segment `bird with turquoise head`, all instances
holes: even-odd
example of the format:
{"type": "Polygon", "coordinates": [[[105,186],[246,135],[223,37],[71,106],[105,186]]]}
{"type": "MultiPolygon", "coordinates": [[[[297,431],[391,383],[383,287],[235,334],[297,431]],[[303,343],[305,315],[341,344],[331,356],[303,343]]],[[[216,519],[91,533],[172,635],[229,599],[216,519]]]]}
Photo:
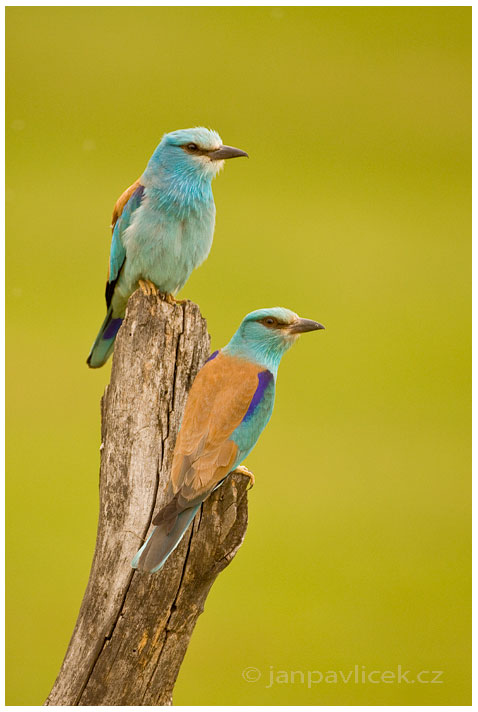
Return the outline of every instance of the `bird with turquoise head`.
{"type": "MultiPolygon", "coordinates": [[[[189,393],[174,452],[168,494],[169,501],[153,518],[154,529],[132,561],[133,568],[153,573],[159,570],[179,543],[202,503],[250,453],[271,416],[273,409],[278,368],[282,357],[302,333],[324,329],[324,325],[309,319],[304,319],[288,309],[277,307],[254,311],[246,316],[228,344],[211,355],[197,375],[189,393]]],[[[253,477],[246,468],[240,467],[239,472],[253,477]]]]}
{"type": "Polygon", "coordinates": [[[115,204],[112,221],[112,238],[106,296],[107,314],[86,362],[92,368],[98,368],[104,364],[113,350],[115,337],[121,325],[129,296],[139,287],[147,294],[161,293],[170,300],[184,286],[192,271],[207,258],[212,244],[215,221],[215,208],[211,183],[227,159],[248,155],[244,151],[222,144],[221,137],[214,131],[201,126],[165,134],[153,154],[142,176],[123,193],[115,204]]]}

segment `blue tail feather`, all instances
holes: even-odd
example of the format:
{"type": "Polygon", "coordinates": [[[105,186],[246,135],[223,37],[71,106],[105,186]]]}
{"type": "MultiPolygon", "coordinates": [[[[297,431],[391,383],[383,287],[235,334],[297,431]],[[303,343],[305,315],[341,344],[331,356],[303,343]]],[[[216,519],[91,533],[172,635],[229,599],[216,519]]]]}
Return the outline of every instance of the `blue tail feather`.
{"type": "Polygon", "coordinates": [[[104,365],[113,350],[115,339],[123,320],[122,318],[114,318],[112,314],[112,308],[110,308],[102,325],[87,359],[87,363],[90,368],[98,368],[104,365]]]}
{"type": "Polygon", "coordinates": [[[199,505],[187,509],[179,513],[173,526],[169,531],[166,523],[156,526],[144,544],[132,560],[132,567],[144,571],[148,571],[154,573],[160,570],[170,555],[177,547],[201,505],[199,505]]]}

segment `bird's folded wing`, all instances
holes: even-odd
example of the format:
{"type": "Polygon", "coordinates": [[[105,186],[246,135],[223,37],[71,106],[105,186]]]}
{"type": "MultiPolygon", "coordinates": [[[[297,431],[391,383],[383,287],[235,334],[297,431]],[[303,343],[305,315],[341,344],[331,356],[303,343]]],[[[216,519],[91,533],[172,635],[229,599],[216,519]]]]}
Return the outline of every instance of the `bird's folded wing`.
{"type": "Polygon", "coordinates": [[[171,483],[173,494],[179,496],[181,508],[191,505],[202,500],[231,470],[237,455],[237,444],[229,438],[242,421],[247,412],[259,384],[259,367],[242,359],[230,357],[220,353],[217,357],[205,364],[196,378],[189,394],[180,432],[176,444],[172,468],[171,483]]]}
{"type": "Polygon", "coordinates": [[[132,195],[137,189],[140,185],[140,179],[138,179],[124,191],[118,199],[115,204],[112,217],[112,222],[111,226],[113,230],[118,219],[121,215],[126,204],[129,200],[132,195]]]}
{"type": "Polygon", "coordinates": [[[117,201],[114,208],[112,220],[112,227],[113,231],[110,255],[109,270],[106,291],[106,299],[108,307],[111,300],[117,278],[125,260],[126,254],[122,239],[122,234],[131,222],[131,218],[134,212],[140,205],[144,192],[144,188],[138,178],[120,197],[117,201]]]}

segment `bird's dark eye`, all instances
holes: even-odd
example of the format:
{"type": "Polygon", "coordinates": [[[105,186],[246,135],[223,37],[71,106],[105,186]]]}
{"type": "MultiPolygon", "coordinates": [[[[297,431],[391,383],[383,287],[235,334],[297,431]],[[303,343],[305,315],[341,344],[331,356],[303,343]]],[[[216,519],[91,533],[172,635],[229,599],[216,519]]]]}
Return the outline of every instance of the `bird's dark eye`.
{"type": "Polygon", "coordinates": [[[263,323],[268,326],[273,326],[276,324],[276,320],[274,318],[270,317],[263,319],[263,323]]]}
{"type": "Polygon", "coordinates": [[[194,143],[188,143],[186,147],[189,151],[193,151],[193,152],[198,150],[198,146],[194,143]]]}

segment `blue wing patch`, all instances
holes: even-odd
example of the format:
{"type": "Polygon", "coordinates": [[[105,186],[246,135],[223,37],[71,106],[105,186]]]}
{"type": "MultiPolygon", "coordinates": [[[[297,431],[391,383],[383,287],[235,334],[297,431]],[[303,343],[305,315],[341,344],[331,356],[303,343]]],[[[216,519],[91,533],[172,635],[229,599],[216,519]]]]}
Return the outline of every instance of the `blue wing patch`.
{"type": "Polygon", "coordinates": [[[251,418],[260,402],[261,402],[264,396],[266,390],[269,385],[273,379],[273,375],[270,371],[266,370],[258,373],[258,379],[259,383],[251,401],[248,409],[244,417],[242,422],[246,421],[251,418]]]}
{"type": "Polygon", "coordinates": [[[110,305],[114,290],[115,285],[122,267],[125,261],[126,253],[121,237],[123,233],[129,225],[133,214],[140,205],[144,192],[144,186],[139,185],[133,193],[125,205],[121,214],[117,220],[114,227],[110,253],[109,278],[106,286],[106,298],[107,308],[110,305]]]}
{"type": "Polygon", "coordinates": [[[126,253],[120,237],[120,230],[121,218],[116,224],[113,233],[110,253],[109,282],[115,282],[118,276],[120,270],[124,262],[126,253]]]}
{"type": "Polygon", "coordinates": [[[239,426],[235,429],[230,438],[237,444],[238,448],[237,458],[234,467],[236,467],[250,452],[254,446],[260,434],[269,420],[272,413],[275,391],[275,383],[273,374],[269,370],[265,370],[258,373],[258,384],[255,392],[251,400],[247,411],[239,426]]]}
{"type": "Polygon", "coordinates": [[[211,361],[218,355],[219,351],[220,350],[217,350],[211,354],[208,358],[205,363],[209,363],[207,362],[211,361]]]}

